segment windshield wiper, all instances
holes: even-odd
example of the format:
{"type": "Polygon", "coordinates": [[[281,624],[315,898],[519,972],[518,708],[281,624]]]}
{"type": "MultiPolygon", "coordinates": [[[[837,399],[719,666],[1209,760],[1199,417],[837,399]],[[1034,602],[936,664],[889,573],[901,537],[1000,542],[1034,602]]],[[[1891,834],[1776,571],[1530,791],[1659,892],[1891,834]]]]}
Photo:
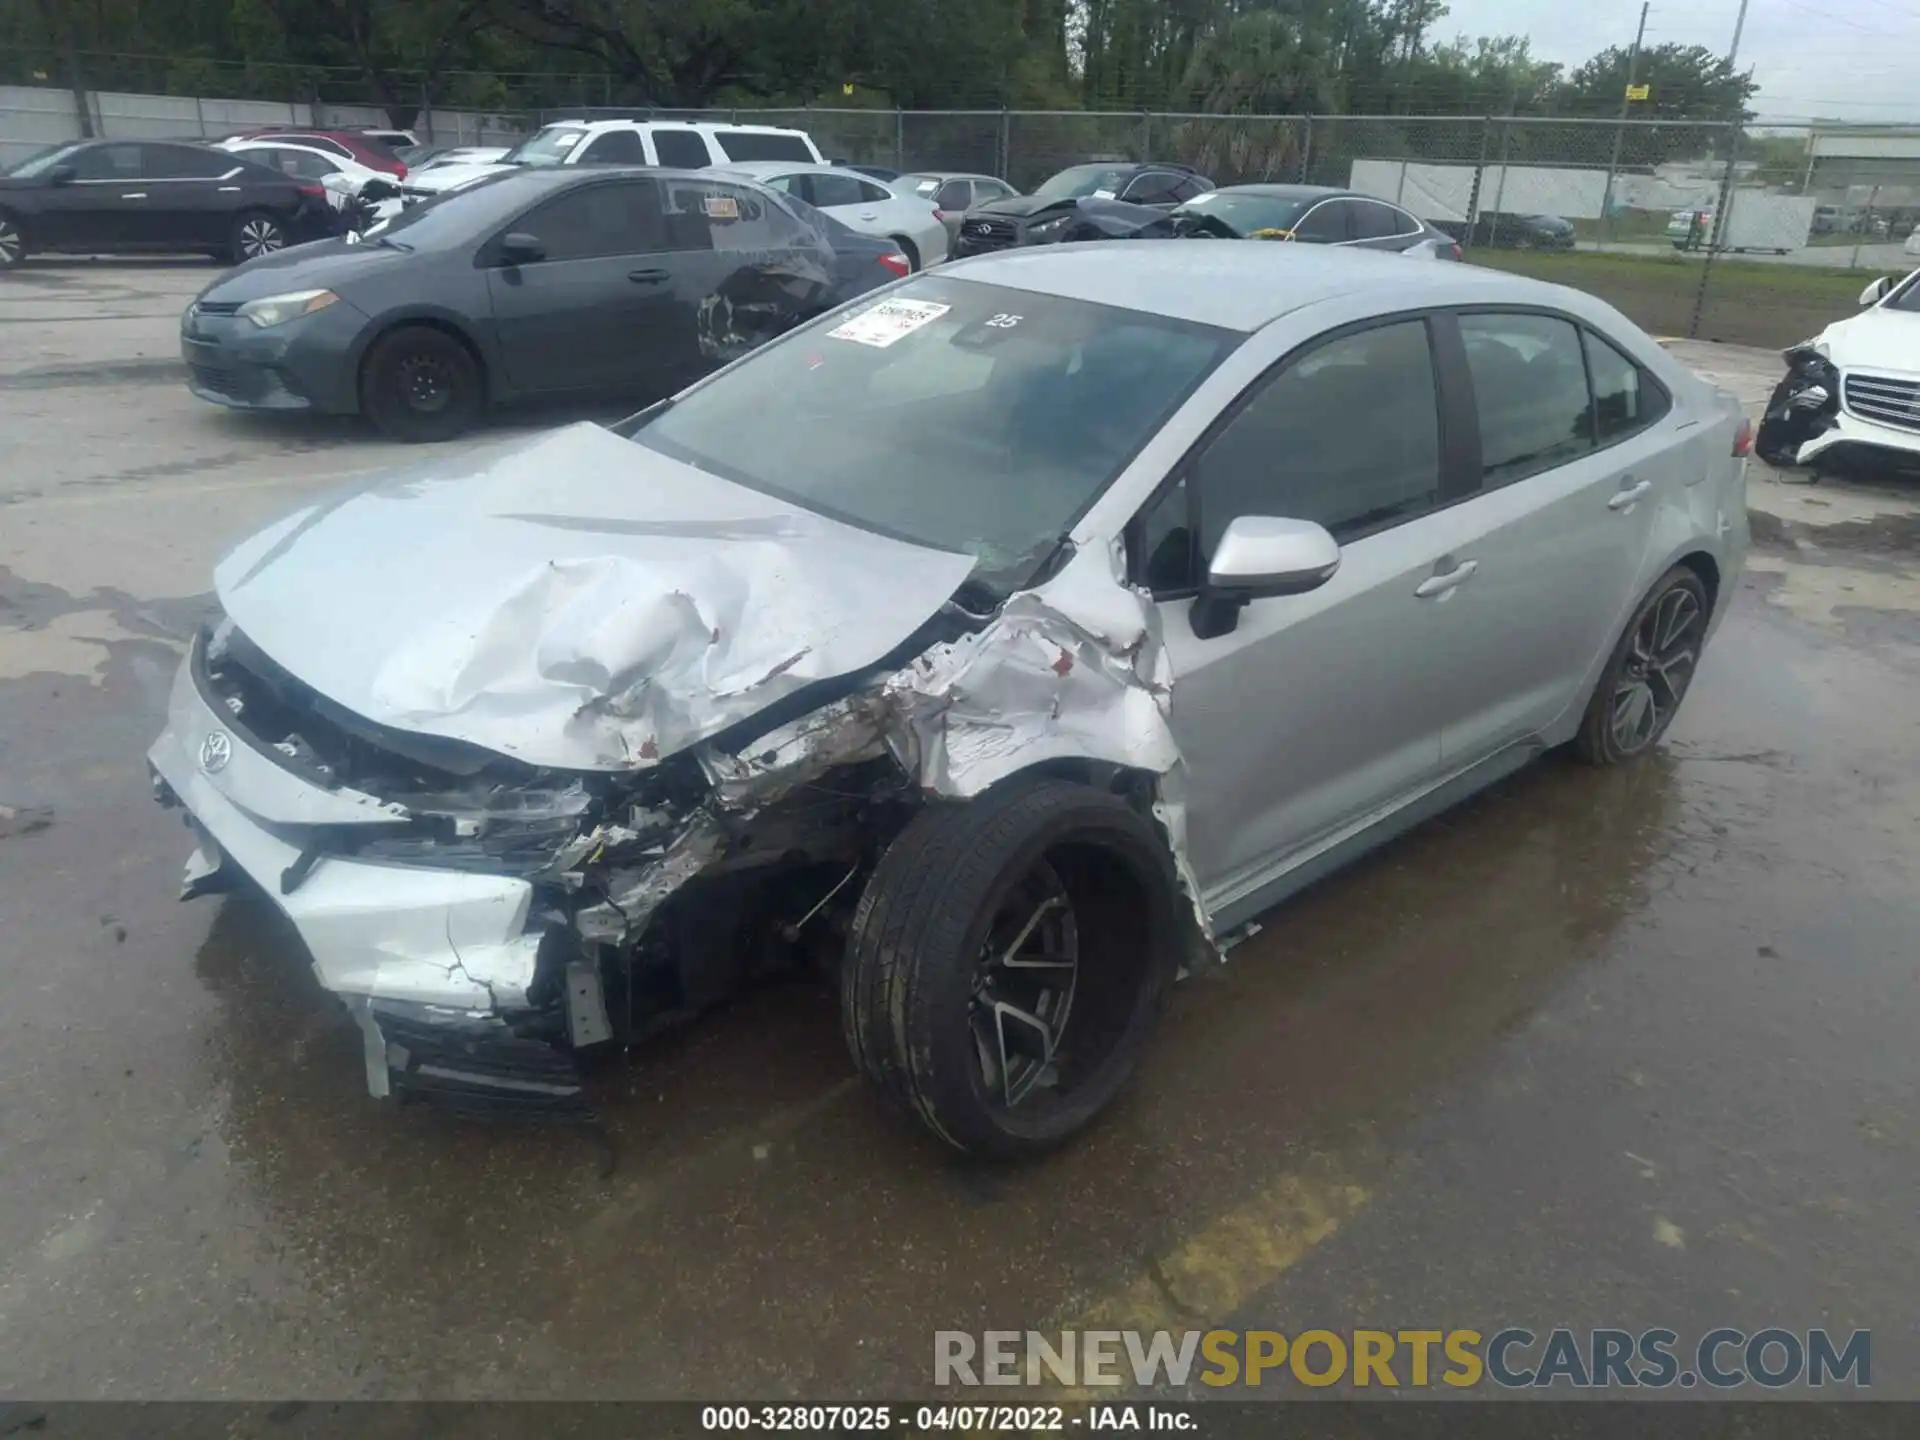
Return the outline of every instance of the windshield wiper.
{"type": "Polygon", "coordinates": [[[386,234],[380,234],[372,237],[373,243],[405,253],[413,253],[415,249],[414,245],[399,241],[386,234]]]}

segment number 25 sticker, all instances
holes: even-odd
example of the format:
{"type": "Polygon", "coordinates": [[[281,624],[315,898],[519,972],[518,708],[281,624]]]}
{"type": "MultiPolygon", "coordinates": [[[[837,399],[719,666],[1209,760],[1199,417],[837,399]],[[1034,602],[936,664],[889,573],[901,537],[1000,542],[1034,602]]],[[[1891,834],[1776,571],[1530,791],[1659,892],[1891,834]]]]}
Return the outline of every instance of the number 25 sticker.
{"type": "Polygon", "coordinates": [[[984,323],[987,327],[1011,329],[1017,326],[1022,321],[1023,316],[1018,314],[998,313],[987,319],[984,323]]]}

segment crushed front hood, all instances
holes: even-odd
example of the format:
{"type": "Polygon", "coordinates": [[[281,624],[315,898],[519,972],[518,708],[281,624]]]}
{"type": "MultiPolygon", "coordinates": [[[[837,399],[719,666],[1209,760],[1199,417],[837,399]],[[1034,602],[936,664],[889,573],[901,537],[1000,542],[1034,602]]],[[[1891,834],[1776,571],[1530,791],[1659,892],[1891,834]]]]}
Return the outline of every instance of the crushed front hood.
{"type": "Polygon", "coordinates": [[[216,590],[230,618],[272,659],[329,699],[383,725],[470,742],[538,765],[587,770],[637,769],[715,734],[809,684],[855,673],[883,659],[941,607],[972,569],[972,557],[918,546],[845,525],[690,467],[592,424],[578,424],[500,448],[432,461],[305,508],[241,544],[216,567],[216,590]]]}

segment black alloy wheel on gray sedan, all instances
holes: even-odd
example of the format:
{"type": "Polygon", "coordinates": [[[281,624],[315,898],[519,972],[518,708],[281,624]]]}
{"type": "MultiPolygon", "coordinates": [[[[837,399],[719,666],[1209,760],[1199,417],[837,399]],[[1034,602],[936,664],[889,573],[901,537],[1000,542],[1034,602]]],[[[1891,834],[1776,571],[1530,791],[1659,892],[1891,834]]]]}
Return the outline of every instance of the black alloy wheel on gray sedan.
{"type": "Polygon", "coordinates": [[[0,272],[17,267],[24,260],[26,253],[25,237],[18,221],[5,212],[0,212],[0,272]]]}
{"type": "Polygon", "coordinates": [[[235,265],[283,250],[288,242],[286,227],[273,215],[263,211],[249,211],[237,216],[233,224],[229,246],[230,256],[235,265]]]}
{"type": "Polygon", "coordinates": [[[937,802],[922,810],[880,858],[859,903],[841,976],[843,1028],[855,1060],[883,1094],[957,1149],[978,1155],[1011,1158],[1052,1148],[1088,1124],[1127,1080],[1151,1032],[1180,945],[1180,903],[1165,844],[1153,824],[1123,798],[1088,786],[1052,779],[1008,782],[967,803],[937,802]]]}
{"type": "Polygon", "coordinates": [[[1690,686],[1706,636],[1710,604],[1704,583],[1694,570],[1682,564],[1667,572],[1635,613],[1597,685],[1574,743],[1578,755],[1594,764],[1615,764],[1644,753],[1657,743],[1672,722],[1690,686]]]}
{"type": "Polygon", "coordinates": [[[420,325],[407,325],[390,332],[372,346],[362,367],[361,390],[363,411],[385,435],[409,443],[447,440],[467,431],[478,421],[485,404],[484,381],[477,361],[460,340],[442,330],[420,325]]]}

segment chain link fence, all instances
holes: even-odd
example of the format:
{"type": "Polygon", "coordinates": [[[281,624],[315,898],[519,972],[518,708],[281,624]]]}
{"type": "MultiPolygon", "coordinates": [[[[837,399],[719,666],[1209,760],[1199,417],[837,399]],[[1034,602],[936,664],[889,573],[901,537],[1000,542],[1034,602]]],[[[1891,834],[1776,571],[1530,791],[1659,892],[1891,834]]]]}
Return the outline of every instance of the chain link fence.
{"type": "MultiPolygon", "coordinates": [[[[437,99],[502,90],[508,77],[442,76],[413,128],[442,144],[505,144],[551,120],[631,117],[777,125],[807,130],[827,157],[858,164],[995,174],[1026,191],[1071,163],[1156,159],[1189,164],[1219,184],[1304,183],[1348,188],[1395,202],[1455,236],[1468,260],[1556,280],[1600,294],[1651,331],[1771,346],[1787,345],[1851,310],[1868,280],[1920,267],[1920,127],[1807,126],[1542,117],[1229,115],[1127,111],[894,110],[855,106],[670,110],[608,107],[604,76],[545,77],[547,94],[575,92],[580,102],[539,110],[445,107],[437,99]]],[[[250,124],[385,125],[389,114],[377,106],[329,102],[316,82],[305,99],[250,98],[243,92],[266,82],[250,73],[221,82],[240,99],[88,91],[86,125],[108,137],[216,136],[250,124]]],[[[0,163],[83,133],[72,92],[44,87],[0,87],[0,163]]]]}

